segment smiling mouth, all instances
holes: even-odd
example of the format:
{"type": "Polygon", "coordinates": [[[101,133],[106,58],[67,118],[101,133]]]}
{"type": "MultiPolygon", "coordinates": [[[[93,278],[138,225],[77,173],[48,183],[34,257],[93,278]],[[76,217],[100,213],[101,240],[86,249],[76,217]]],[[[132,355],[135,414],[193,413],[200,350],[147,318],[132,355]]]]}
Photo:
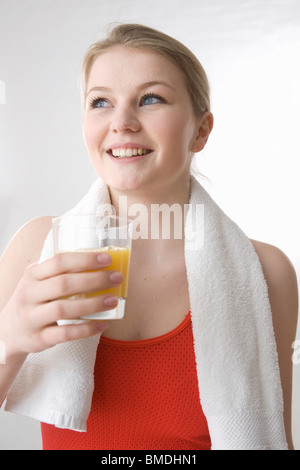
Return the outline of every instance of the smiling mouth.
{"type": "Polygon", "coordinates": [[[114,149],[109,149],[107,153],[111,155],[116,158],[128,158],[132,157],[145,155],[150,153],[153,151],[149,149],[135,148],[116,148],[114,149]]]}

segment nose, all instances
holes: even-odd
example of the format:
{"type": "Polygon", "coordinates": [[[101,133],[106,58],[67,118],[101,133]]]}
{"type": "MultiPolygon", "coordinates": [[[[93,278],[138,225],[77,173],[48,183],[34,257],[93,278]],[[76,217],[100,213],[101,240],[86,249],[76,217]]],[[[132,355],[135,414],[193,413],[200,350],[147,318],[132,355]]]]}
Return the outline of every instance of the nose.
{"type": "Polygon", "coordinates": [[[111,121],[110,126],[111,131],[115,133],[136,132],[140,130],[140,123],[138,119],[137,112],[133,109],[127,106],[120,106],[114,110],[111,121]]]}

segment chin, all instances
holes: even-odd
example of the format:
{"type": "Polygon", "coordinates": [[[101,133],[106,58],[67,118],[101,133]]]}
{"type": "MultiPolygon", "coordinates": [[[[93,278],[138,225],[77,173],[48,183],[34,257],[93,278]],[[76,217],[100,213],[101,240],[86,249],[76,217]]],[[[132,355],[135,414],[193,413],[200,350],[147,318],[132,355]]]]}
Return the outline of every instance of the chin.
{"type": "Polygon", "coordinates": [[[139,190],[145,187],[145,182],[142,181],[140,177],[136,176],[124,176],[126,175],[120,176],[115,175],[112,177],[103,179],[108,186],[118,191],[130,192],[139,190]]]}

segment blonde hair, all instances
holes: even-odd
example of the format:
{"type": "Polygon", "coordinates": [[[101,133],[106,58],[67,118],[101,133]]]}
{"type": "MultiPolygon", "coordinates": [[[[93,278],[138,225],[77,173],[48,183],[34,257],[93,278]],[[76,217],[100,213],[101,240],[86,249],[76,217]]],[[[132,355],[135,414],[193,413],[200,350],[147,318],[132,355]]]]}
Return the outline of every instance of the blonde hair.
{"type": "Polygon", "coordinates": [[[83,59],[82,68],[82,80],[81,84],[83,100],[85,103],[87,91],[87,86],[91,69],[96,58],[110,48],[117,45],[121,45],[132,48],[141,48],[151,50],[164,56],[176,64],[183,73],[187,89],[190,95],[194,111],[197,116],[202,116],[206,111],[210,111],[210,93],[208,80],[205,71],[196,56],[185,46],[177,40],[155,29],[145,26],[137,24],[122,24],[115,27],[108,34],[106,38],[91,45],[83,59]]]}

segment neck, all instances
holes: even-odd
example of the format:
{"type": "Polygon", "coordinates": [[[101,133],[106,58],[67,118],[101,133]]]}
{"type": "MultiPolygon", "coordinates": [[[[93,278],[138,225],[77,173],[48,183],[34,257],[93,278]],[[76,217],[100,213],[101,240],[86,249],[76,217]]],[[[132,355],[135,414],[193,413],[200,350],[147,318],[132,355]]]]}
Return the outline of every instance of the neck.
{"type": "Polygon", "coordinates": [[[160,191],[154,190],[150,193],[141,191],[121,191],[110,187],[111,200],[117,214],[122,217],[129,217],[134,219],[134,233],[133,238],[136,244],[149,247],[149,249],[157,251],[166,250],[169,252],[177,249],[183,246],[184,235],[185,210],[190,198],[190,177],[179,183],[177,181],[172,188],[170,186],[162,188],[160,191]]]}
{"type": "Polygon", "coordinates": [[[149,191],[144,191],[143,189],[135,190],[121,190],[111,187],[109,188],[112,205],[114,206],[117,215],[123,214],[124,215],[130,215],[137,205],[144,206],[147,210],[151,210],[151,206],[159,204],[159,205],[166,204],[170,206],[174,204],[178,204],[182,207],[189,203],[190,191],[190,176],[175,182],[173,186],[169,185],[165,187],[153,189],[149,191]]]}

